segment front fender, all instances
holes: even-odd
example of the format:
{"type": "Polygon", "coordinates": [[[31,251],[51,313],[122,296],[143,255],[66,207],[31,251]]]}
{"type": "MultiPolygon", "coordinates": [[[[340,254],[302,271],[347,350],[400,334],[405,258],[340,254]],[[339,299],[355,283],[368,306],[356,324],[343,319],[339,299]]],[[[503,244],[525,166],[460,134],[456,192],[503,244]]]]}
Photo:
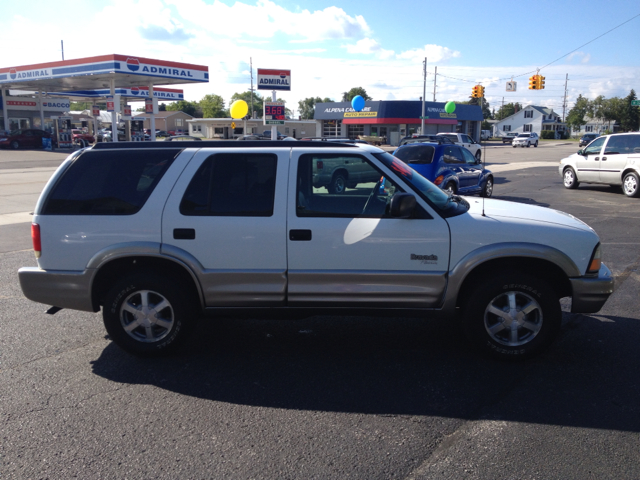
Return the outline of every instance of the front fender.
{"type": "Polygon", "coordinates": [[[568,278],[578,277],[582,274],[571,258],[561,251],[552,247],[539,244],[520,242],[512,243],[500,243],[483,246],[465,255],[457,264],[450,267],[447,289],[443,305],[443,311],[453,315],[455,311],[459,292],[466,279],[475,269],[489,261],[504,258],[520,257],[543,260],[554,264],[560,268],[568,278]]]}

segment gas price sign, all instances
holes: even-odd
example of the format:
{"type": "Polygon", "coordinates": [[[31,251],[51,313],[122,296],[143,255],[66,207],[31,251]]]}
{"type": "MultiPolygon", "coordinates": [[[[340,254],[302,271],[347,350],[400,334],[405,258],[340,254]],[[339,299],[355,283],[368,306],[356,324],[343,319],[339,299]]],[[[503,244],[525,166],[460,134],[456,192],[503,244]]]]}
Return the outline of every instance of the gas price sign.
{"type": "Polygon", "coordinates": [[[284,102],[264,102],[263,111],[263,125],[285,125],[285,106],[284,102]]]}

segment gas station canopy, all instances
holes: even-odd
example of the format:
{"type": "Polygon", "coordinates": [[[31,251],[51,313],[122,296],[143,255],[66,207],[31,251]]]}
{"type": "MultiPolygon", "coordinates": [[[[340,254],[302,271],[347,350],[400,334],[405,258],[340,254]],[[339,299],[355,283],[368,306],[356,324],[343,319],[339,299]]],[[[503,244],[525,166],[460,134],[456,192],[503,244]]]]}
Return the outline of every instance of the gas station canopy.
{"type": "MultiPolygon", "coordinates": [[[[0,88],[3,92],[7,89],[38,92],[39,99],[43,95],[79,97],[83,99],[107,98],[107,109],[112,115],[112,125],[117,124],[116,116],[120,109],[120,97],[145,100],[149,103],[146,112],[150,114],[151,136],[155,140],[155,121],[154,116],[157,112],[158,99],[173,101],[183,99],[182,90],[163,88],[154,91],[155,85],[170,85],[192,83],[205,83],[209,81],[208,67],[205,66],[132,56],[112,54],[107,55],[21,66],[0,68],[0,88]]],[[[5,102],[3,113],[5,126],[9,124],[7,114],[9,103],[5,102]]],[[[41,100],[40,111],[41,123],[45,123],[41,100]]],[[[118,141],[115,134],[113,141],[118,141]]]]}
{"type": "Polygon", "coordinates": [[[166,85],[209,82],[208,67],[204,66],[116,54],[100,56],[30,65],[0,68],[0,88],[48,92],[59,92],[111,88],[113,83],[119,88],[135,87],[153,85],[166,85]]]}

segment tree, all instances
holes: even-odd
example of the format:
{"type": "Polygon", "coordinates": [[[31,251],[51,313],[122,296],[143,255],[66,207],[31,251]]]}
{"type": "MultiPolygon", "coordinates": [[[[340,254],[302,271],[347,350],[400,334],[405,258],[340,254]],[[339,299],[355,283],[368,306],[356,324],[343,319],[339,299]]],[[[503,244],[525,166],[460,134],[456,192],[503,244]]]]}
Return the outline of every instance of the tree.
{"type": "Polygon", "coordinates": [[[197,102],[190,102],[183,100],[182,100],[169,104],[166,108],[167,111],[181,111],[195,117],[199,106],[197,102]]]}
{"type": "Polygon", "coordinates": [[[229,117],[229,111],[225,109],[225,105],[223,97],[219,95],[212,94],[208,94],[200,100],[199,104],[202,114],[204,118],[225,118],[229,117]]]}
{"type": "Polygon", "coordinates": [[[351,102],[354,97],[358,95],[362,96],[365,101],[373,99],[367,94],[365,89],[361,87],[353,87],[348,92],[344,92],[342,98],[342,102],[351,102]]]}
{"type": "Polygon", "coordinates": [[[315,105],[318,103],[328,103],[334,100],[327,98],[322,99],[319,97],[310,97],[299,101],[298,104],[298,109],[301,119],[313,119],[315,111],[315,105]]]}
{"type": "Polygon", "coordinates": [[[623,98],[621,101],[621,107],[620,126],[622,131],[638,131],[640,128],[640,107],[631,105],[632,101],[637,99],[635,91],[632,89],[627,97],[623,98]]]}
{"type": "Polygon", "coordinates": [[[518,111],[522,110],[522,105],[517,102],[515,103],[508,103],[500,106],[497,113],[496,113],[494,118],[497,120],[501,120],[508,117],[512,115],[518,111]]]}
{"type": "Polygon", "coordinates": [[[160,105],[159,103],[158,110],[161,111],[166,111],[166,105],[165,103],[161,103],[160,105]]]}
{"type": "Polygon", "coordinates": [[[586,124],[585,116],[590,112],[589,100],[584,97],[580,94],[576,100],[576,102],[574,106],[569,112],[566,119],[566,123],[573,129],[579,130],[581,126],[586,124]]]}
{"type": "Polygon", "coordinates": [[[261,94],[257,92],[253,92],[253,105],[252,102],[252,92],[250,90],[240,93],[234,93],[231,99],[230,104],[231,104],[237,100],[244,100],[247,104],[249,108],[248,115],[253,118],[253,112],[255,112],[255,118],[262,118],[263,106],[264,98],[261,94]]]}

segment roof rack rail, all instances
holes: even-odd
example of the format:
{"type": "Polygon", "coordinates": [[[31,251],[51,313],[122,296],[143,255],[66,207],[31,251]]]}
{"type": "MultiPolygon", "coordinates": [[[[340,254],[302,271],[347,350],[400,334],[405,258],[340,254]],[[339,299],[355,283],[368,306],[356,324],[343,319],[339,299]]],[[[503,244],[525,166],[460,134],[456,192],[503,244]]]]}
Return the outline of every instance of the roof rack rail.
{"type": "Polygon", "coordinates": [[[262,140],[254,141],[197,141],[189,142],[185,141],[179,142],[152,141],[138,142],[103,142],[97,143],[91,148],[96,149],[169,149],[182,150],[188,148],[240,148],[244,149],[261,148],[291,148],[295,149],[308,148],[356,148],[356,145],[347,143],[337,142],[304,142],[282,141],[262,140]]]}

